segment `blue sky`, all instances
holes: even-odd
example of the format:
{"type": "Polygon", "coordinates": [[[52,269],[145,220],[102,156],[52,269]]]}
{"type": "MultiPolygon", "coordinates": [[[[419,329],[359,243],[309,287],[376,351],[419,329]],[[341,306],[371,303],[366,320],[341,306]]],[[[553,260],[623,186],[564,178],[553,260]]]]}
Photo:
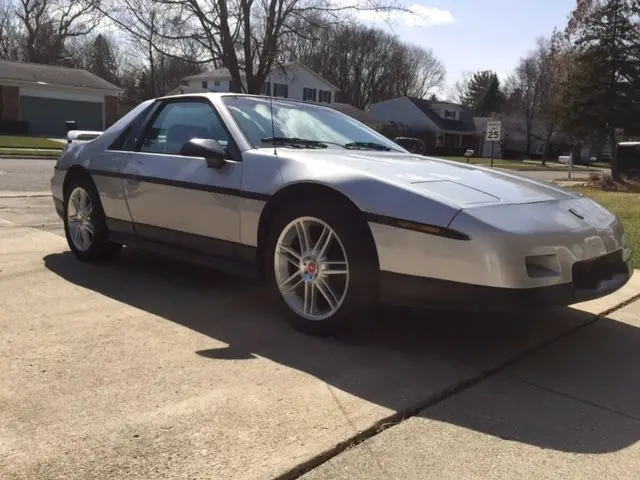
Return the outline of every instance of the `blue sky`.
{"type": "MultiPolygon", "coordinates": [[[[563,28],[577,0],[409,0],[406,5],[414,6],[419,17],[408,18],[405,14],[391,19],[391,29],[404,40],[432,48],[438,58],[445,64],[447,71],[447,85],[452,85],[463,76],[463,72],[490,69],[504,76],[514,69],[520,57],[535,47],[536,37],[550,35],[555,27],[563,28]]],[[[385,25],[381,22],[376,22],[380,27],[385,25]]]]}

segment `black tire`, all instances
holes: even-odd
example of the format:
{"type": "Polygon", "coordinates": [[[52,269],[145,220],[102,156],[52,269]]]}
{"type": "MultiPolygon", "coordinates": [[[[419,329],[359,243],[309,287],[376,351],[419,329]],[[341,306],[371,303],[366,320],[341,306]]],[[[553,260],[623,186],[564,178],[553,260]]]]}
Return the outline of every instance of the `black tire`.
{"type": "Polygon", "coordinates": [[[271,226],[267,237],[264,258],[264,270],[270,294],[276,297],[286,319],[293,327],[308,334],[321,336],[334,335],[351,330],[359,324],[364,315],[376,305],[378,298],[378,274],[377,255],[366,222],[357,217],[358,212],[354,212],[340,202],[325,198],[316,198],[299,201],[284,208],[278,213],[271,226]],[[310,320],[298,315],[287,303],[283,297],[277,284],[274,263],[275,250],[279,236],[289,223],[300,217],[314,217],[323,221],[331,227],[342,243],[349,263],[349,278],[347,292],[342,304],[332,316],[322,320],[310,320]]]}
{"type": "Polygon", "coordinates": [[[80,173],[73,176],[66,187],[64,194],[64,214],[63,219],[66,238],[70,249],[76,258],[83,262],[99,262],[108,260],[121,251],[122,245],[109,241],[109,234],[106,224],[104,211],[94,183],[88,175],[80,173]],[[94,228],[94,233],[92,242],[90,246],[87,250],[81,250],[77,248],[71,238],[68,220],[68,211],[69,201],[71,194],[77,187],[84,189],[88,194],[91,201],[92,209],[91,222],[94,228]]]}

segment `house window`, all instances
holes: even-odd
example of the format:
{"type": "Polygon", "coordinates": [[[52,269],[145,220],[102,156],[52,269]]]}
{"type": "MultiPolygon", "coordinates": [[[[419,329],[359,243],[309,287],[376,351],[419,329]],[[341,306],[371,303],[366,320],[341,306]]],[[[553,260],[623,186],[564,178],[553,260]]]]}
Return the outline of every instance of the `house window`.
{"type": "Polygon", "coordinates": [[[182,80],[181,83],[181,85],[186,86],[190,85],[189,84],[187,80],[182,80]]]}
{"type": "Polygon", "coordinates": [[[274,83],[273,86],[274,87],[274,91],[273,96],[278,97],[288,98],[288,85],[284,84],[274,83]]]}
{"type": "Polygon", "coordinates": [[[202,81],[202,88],[204,89],[208,89],[208,82],[206,81],[202,81]]]}
{"type": "Polygon", "coordinates": [[[220,82],[219,80],[215,80],[214,82],[214,86],[218,87],[220,86],[220,82]]]}
{"type": "Polygon", "coordinates": [[[316,89],[307,88],[303,88],[303,101],[311,101],[315,102],[316,101],[316,97],[317,91],[316,89]]]}
{"type": "Polygon", "coordinates": [[[261,87],[260,92],[261,94],[269,96],[271,95],[271,83],[269,82],[265,82],[261,87]]]}
{"type": "Polygon", "coordinates": [[[436,141],[435,144],[436,148],[445,146],[444,145],[444,134],[440,133],[438,133],[436,137],[436,141]]]}
{"type": "Polygon", "coordinates": [[[321,103],[331,103],[331,99],[332,93],[331,91],[327,91],[319,90],[319,100],[317,100],[321,103]]]}
{"type": "Polygon", "coordinates": [[[447,119],[456,119],[456,111],[444,110],[444,118],[447,119]]]}

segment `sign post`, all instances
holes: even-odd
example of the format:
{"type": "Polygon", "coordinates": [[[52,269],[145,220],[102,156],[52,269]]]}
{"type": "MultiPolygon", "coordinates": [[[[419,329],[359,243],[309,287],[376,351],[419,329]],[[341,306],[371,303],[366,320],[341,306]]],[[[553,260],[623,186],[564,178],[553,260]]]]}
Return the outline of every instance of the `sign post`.
{"type": "Polygon", "coordinates": [[[492,145],[491,150],[491,167],[493,167],[494,161],[494,154],[495,144],[501,141],[501,121],[492,121],[487,123],[486,136],[486,141],[491,142],[492,145]]]}

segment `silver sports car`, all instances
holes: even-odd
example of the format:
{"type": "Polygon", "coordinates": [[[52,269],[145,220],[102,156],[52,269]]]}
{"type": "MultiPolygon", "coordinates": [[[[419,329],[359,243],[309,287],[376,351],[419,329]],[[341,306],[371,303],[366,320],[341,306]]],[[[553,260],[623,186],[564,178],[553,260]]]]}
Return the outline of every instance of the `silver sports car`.
{"type": "Polygon", "coordinates": [[[623,226],[614,215],[587,197],[540,181],[503,171],[415,155],[352,118],[326,106],[261,96],[207,93],[165,97],[143,102],[104,132],[69,132],[67,148],[58,160],[51,183],[55,206],[64,223],[69,247],[78,259],[85,262],[107,260],[126,244],[231,271],[264,278],[292,323],[304,331],[325,335],[347,325],[381,301],[444,307],[499,310],[559,307],[609,294],[623,286],[632,274],[623,226]]]}

